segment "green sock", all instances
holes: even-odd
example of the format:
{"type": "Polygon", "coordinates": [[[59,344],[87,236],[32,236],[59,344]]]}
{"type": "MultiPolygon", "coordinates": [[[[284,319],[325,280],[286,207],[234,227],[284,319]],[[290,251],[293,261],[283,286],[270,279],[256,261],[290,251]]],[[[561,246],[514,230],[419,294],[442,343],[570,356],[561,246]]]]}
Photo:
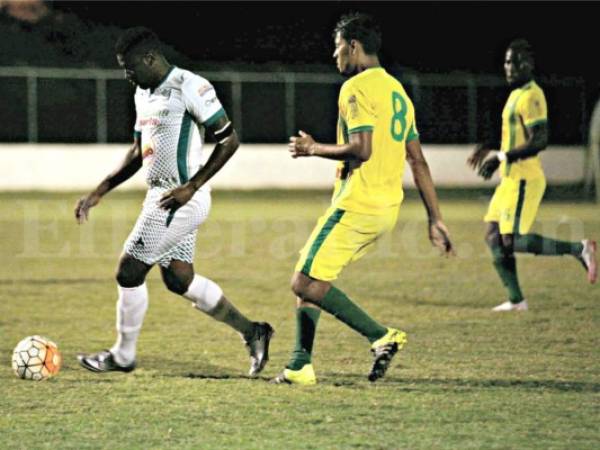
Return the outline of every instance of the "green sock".
{"type": "Polygon", "coordinates": [[[501,247],[497,246],[492,246],[491,250],[493,258],[493,264],[509,294],[509,300],[513,303],[520,303],[523,299],[523,295],[520,289],[516,268],[516,260],[514,255],[505,255],[503,252],[501,247]]]}
{"type": "Polygon", "coordinates": [[[299,370],[305,365],[311,363],[313,345],[318,321],[321,313],[320,309],[309,307],[299,307],[296,311],[296,339],[295,346],[290,361],[286,367],[293,370],[299,370]]]}
{"type": "Polygon", "coordinates": [[[367,338],[371,343],[384,336],[387,332],[387,328],[378,323],[373,319],[342,292],[333,286],[330,289],[319,304],[321,308],[331,314],[344,323],[367,338]]]}
{"type": "Polygon", "coordinates": [[[516,252],[525,253],[532,253],[536,255],[571,255],[576,256],[580,255],[583,249],[583,244],[580,242],[574,242],[562,241],[549,238],[537,234],[515,235],[514,244],[514,248],[516,252]]]}

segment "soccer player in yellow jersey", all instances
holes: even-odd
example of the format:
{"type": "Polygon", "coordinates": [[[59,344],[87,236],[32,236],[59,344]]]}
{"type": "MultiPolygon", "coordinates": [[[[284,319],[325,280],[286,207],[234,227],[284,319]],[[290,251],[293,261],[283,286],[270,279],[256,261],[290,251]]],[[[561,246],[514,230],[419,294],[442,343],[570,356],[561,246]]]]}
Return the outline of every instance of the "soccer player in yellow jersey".
{"type": "Polygon", "coordinates": [[[488,224],[486,240],[491,249],[495,268],[508,292],[508,300],[493,308],[495,312],[528,310],[528,305],[519,287],[514,252],[531,253],[538,255],[572,255],[580,261],[586,270],[589,283],[595,283],[597,276],[596,243],[588,239],[578,242],[559,241],[529,232],[535,218],[546,187],[545,177],[538,154],[547,147],[548,136],[546,99],[542,90],[533,79],[533,55],[529,43],[521,38],[510,43],[505,55],[504,68],[507,81],[512,88],[502,114],[501,151],[491,150],[487,145],[479,145],[468,159],[468,163],[486,179],[490,178],[496,170],[500,169],[501,182],[496,189],[484,219],[488,224]]]}
{"type": "Polygon", "coordinates": [[[381,67],[377,54],[381,44],[380,30],[371,17],[361,14],[343,16],[335,28],[335,58],[339,72],[350,77],[342,86],[339,97],[338,145],[319,144],[308,134],[300,131],[300,136],[290,138],[289,149],[293,158],[316,156],[340,161],[331,206],[320,219],[301,252],[292,280],[292,289],[297,297],[297,330],[295,347],[288,365],[274,381],[306,385],[317,383],[311,357],[316,328],[321,310],[330,313],[369,340],[375,361],[367,378],[373,382],[384,375],[393,356],[406,343],[406,334],[402,331],[384,326],[372,318],[332,284],[345,266],[363,256],[380,236],[394,227],[403,197],[402,182],[405,160],[409,162],[429,216],[429,239],[447,255],[453,252],[448,231],[442,220],[434,187],[427,164],[422,153],[416,126],[414,107],[401,84],[381,67]]]}

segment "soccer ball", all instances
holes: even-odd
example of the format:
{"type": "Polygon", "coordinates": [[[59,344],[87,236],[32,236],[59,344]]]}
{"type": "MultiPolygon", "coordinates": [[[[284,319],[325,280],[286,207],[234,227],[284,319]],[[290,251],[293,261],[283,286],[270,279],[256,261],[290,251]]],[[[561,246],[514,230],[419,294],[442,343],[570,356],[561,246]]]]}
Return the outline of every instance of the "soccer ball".
{"type": "Polygon", "coordinates": [[[12,367],[18,378],[39,381],[55,375],[59,372],[62,361],[62,357],[55,343],[44,337],[37,335],[33,335],[25,338],[18,343],[13,352],[12,361],[12,367]]]}

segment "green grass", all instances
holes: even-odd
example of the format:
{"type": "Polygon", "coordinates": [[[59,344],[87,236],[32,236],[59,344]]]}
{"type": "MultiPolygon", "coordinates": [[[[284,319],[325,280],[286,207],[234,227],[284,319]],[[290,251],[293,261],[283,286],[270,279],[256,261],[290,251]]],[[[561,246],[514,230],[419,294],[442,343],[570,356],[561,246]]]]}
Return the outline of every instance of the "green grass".
{"type": "MultiPolygon", "coordinates": [[[[75,194],[0,194],[0,356],[0,448],[166,448],[321,449],[325,448],[488,449],[536,448],[593,449],[599,446],[600,394],[599,287],[587,285],[582,267],[572,258],[519,257],[519,273],[531,310],[523,314],[493,315],[489,309],[505,298],[482,239],[487,196],[480,193],[466,200],[451,199],[442,203],[459,255],[451,260],[438,257],[428,244],[422,206],[410,196],[403,206],[398,226],[373,253],[345,270],[337,285],[384,323],[401,327],[409,333],[409,341],[384,380],[373,385],[365,379],[371,360],[366,341],[329,316],[322,316],[317,337],[314,361],[320,383],[314,387],[273,386],[266,382],[286,364],[294,334],[294,300],[287,286],[298,252],[329,199],[324,192],[215,192],[211,218],[199,234],[195,270],[217,281],[241,310],[253,318],[270,321],[276,330],[270,363],[257,381],[246,378],[247,356],[238,335],[195,310],[188,303],[165,290],[155,269],[149,276],[150,306],[139,342],[139,369],[131,374],[96,375],[79,368],[75,358],[78,351],[95,351],[113,345],[116,290],[113,274],[120,249],[138,213],[143,193],[112,193],[91,215],[91,222],[79,228],[71,217],[75,194]],[[19,381],[10,368],[11,349],[23,336],[40,333],[57,341],[66,361],[58,377],[42,383],[19,381]]],[[[587,204],[544,202],[535,230],[566,239],[600,238],[600,208],[587,204]]]]}

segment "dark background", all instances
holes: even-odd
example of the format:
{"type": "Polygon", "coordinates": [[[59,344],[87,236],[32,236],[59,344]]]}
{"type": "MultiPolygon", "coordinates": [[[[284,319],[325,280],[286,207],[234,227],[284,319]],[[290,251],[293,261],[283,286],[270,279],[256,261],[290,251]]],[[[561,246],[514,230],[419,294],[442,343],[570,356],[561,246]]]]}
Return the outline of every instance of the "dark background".
{"type": "MultiPolygon", "coordinates": [[[[341,14],[350,11],[369,12],[377,18],[383,30],[382,63],[398,77],[411,73],[463,73],[501,75],[505,47],[516,36],[530,40],[536,54],[536,71],[549,99],[552,140],[555,144],[579,144],[585,142],[590,112],[599,94],[596,48],[600,4],[589,3],[513,2],[146,2],[45,2],[48,11],[43,18],[34,22],[23,21],[10,15],[6,9],[0,13],[0,65],[101,68],[117,69],[112,47],[120,31],[129,26],[144,25],[154,29],[168,46],[169,58],[176,64],[195,70],[232,70],[247,71],[280,70],[322,72],[335,72],[331,31],[341,14]]],[[[77,105],[94,103],[93,84],[85,81],[40,80],[39,85],[44,92],[61,92],[56,96],[39,98],[40,117],[61,115],[68,126],[61,128],[52,123],[40,123],[40,141],[94,141],[95,111],[84,108],[72,114],[77,105]]],[[[417,106],[417,116],[424,142],[468,143],[465,120],[464,93],[460,89],[431,88],[423,91],[417,106]]],[[[281,121],[282,85],[270,85],[269,89],[244,84],[244,140],[248,142],[280,142],[287,139],[281,121]]],[[[297,125],[314,129],[310,116],[318,109],[318,123],[325,124],[314,132],[321,139],[333,139],[337,86],[297,86],[297,125]]],[[[129,140],[132,119],[131,90],[123,81],[110,81],[109,86],[109,141],[129,140]]],[[[0,132],[0,140],[25,141],[23,80],[4,78],[0,93],[5,100],[0,108],[0,119],[12,117],[15,125],[0,132]]],[[[507,88],[478,88],[478,140],[496,137],[499,131],[500,113],[508,92],[507,88]]],[[[226,83],[214,83],[225,106],[231,108],[230,87],[226,83]]]]}

